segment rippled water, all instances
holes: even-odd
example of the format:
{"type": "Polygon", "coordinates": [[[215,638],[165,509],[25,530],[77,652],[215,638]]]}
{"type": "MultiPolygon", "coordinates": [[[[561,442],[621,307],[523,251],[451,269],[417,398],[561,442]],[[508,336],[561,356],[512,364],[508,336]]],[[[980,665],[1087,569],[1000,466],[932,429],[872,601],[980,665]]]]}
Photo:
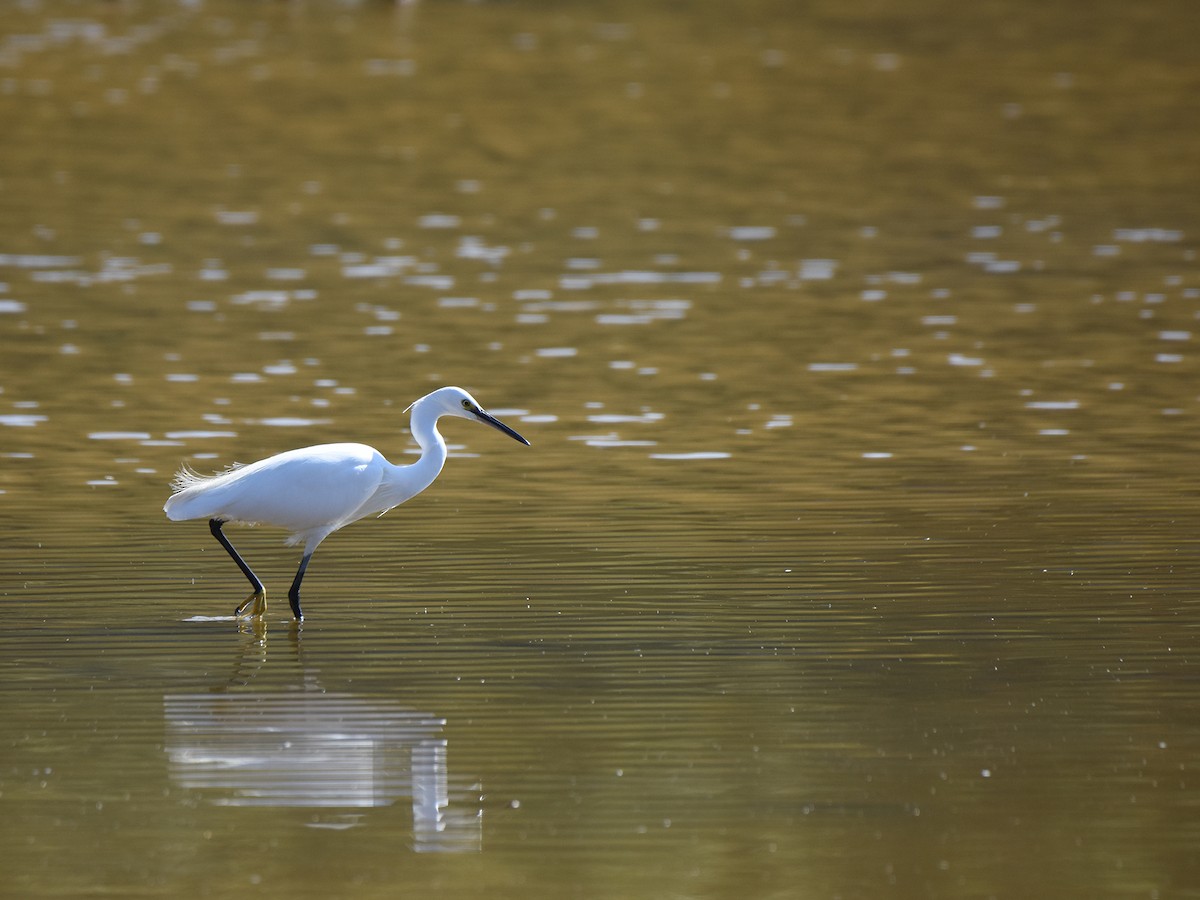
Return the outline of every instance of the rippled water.
{"type": "Polygon", "coordinates": [[[1197,409],[1197,81],[1189,4],[1094,4],[1086,16],[1057,6],[756,2],[736,4],[12,4],[0,27],[0,659],[0,895],[235,896],[659,897],[1192,896],[1198,888],[1200,718],[1193,464],[1197,409]],[[305,581],[305,624],[291,624],[284,595],[298,559],[273,529],[229,531],[270,589],[262,628],[230,619],[246,583],[201,522],[167,523],[160,509],[179,464],[210,471],[311,442],[365,440],[400,462],[415,451],[403,410],[420,394],[459,383],[533,442],[529,448],[459,421],[444,422],[452,458],[431,490],[379,520],[360,521],[320,546],[305,581]]]}

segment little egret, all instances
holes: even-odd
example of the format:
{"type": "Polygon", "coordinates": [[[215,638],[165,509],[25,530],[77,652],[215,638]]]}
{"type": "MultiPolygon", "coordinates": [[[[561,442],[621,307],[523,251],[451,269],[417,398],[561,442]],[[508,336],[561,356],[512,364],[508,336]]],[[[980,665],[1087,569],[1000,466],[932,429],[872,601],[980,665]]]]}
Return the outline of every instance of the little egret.
{"type": "Polygon", "coordinates": [[[266,607],[265,587],[222,532],[225,523],[266,524],[286,528],[293,533],[287,544],[304,543],[303,555],[287,596],[296,620],[303,621],[299,597],[300,584],[316,547],[331,533],[370,514],[382,514],[418,494],[435,481],[447,458],[447,446],[436,425],[441,416],[456,416],[488,424],[527,446],[529,442],[511,428],[486,412],[469,393],[458,387],[442,387],[411,404],[410,429],[422,453],[412,465],[392,465],[373,447],[357,443],[333,443],[291,450],[210,476],[201,476],[184,466],[173,481],[174,492],[163,507],[170,521],[208,519],[211,532],[247,578],[254,590],[235,611],[235,616],[262,617],[266,607]]]}

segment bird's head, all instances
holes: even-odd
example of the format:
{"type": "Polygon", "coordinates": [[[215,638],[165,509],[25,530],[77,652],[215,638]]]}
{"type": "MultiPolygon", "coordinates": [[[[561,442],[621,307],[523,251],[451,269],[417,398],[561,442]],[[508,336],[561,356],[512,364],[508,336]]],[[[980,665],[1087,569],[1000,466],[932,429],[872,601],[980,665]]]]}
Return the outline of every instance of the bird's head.
{"type": "Polygon", "coordinates": [[[478,421],[493,427],[525,445],[529,445],[529,441],[499,420],[485,411],[475,399],[466,391],[459,387],[448,386],[439,389],[417,400],[412,406],[430,407],[438,416],[449,415],[478,421]]]}

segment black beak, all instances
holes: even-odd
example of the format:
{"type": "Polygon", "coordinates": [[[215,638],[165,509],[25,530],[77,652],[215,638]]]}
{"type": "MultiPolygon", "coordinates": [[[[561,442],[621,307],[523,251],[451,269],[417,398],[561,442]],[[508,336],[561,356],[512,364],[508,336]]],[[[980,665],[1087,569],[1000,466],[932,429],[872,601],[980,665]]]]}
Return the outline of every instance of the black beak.
{"type": "Polygon", "coordinates": [[[479,421],[491,426],[513,438],[524,445],[529,446],[530,442],[510,427],[491,415],[480,409],[471,410],[479,421]]]}

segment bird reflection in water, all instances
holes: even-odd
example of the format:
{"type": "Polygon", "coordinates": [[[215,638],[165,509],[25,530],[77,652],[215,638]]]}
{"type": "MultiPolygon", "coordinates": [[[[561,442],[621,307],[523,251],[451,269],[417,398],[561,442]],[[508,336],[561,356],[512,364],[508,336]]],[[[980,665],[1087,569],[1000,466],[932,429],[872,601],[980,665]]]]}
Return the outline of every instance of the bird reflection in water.
{"type": "MultiPolygon", "coordinates": [[[[441,734],[446,720],[402,706],[388,699],[325,691],[303,666],[302,684],[268,690],[249,687],[265,661],[265,641],[257,638],[244,647],[257,649],[259,660],[243,658],[230,684],[208,692],[164,695],[165,743],[170,779],[177,786],[201,794],[210,804],[227,806],[312,808],[323,812],[313,820],[313,827],[348,828],[367,823],[370,809],[389,807],[406,797],[412,801],[413,847],[418,852],[475,852],[482,849],[482,810],[479,784],[457,782],[448,776],[447,741],[441,734]],[[248,680],[244,675],[247,662],[253,670],[248,680]]],[[[293,644],[300,659],[298,633],[293,630],[293,644]]]]}

